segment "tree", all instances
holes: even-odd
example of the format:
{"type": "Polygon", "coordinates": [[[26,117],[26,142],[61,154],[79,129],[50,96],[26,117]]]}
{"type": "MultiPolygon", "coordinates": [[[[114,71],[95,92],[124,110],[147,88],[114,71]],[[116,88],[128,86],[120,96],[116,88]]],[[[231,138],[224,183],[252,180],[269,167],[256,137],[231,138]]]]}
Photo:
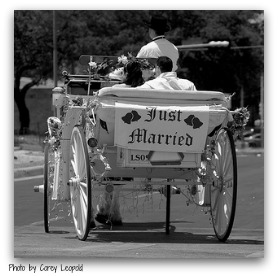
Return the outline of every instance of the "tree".
{"type": "Polygon", "coordinates": [[[28,90],[35,85],[39,84],[43,80],[50,76],[52,72],[52,30],[51,11],[15,11],[14,16],[14,98],[18,108],[20,116],[20,133],[23,134],[29,133],[30,118],[28,109],[25,103],[25,97],[28,90]],[[23,76],[27,76],[32,80],[23,87],[20,87],[20,81],[23,76]]]}
{"type": "MultiPolygon", "coordinates": [[[[229,93],[237,92],[233,100],[233,105],[239,107],[242,99],[240,91],[244,91],[244,105],[251,107],[256,106],[252,113],[257,113],[258,104],[260,100],[260,79],[263,72],[263,54],[264,35],[263,24],[263,11],[230,11],[191,11],[192,15],[187,13],[187,16],[175,16],[174,24],[178,24],[175,30],[175,39],[180,41],[182,37],[188,39],[188,44],[195,40],[199,42],[219,41],[226,40],[230,42],[230,47],[226,48],[213,48],[201,51],[181,52],[181,67],[186,69],[183,73],[182,69],[183,76],[194,81],[198,89],[211,90],[218,90],[229,93]],[[179,26],[190,26],[183,29],[179,26]],[[252,48],[252,46],[262,46],[257,48],[252,48]]],[[[181,13],[179,10],[175,13],[181,13]]]]}
{"type": "MultiPolygon", "coordinates": [[[[121,55],[131,51],[135,56],[140,48],[149,41],[147,28],[143,23],[153,14],[163,14],[167,16],[171,25],[171,30],[166,37],[176,45],[198,43],[206,43],[213,40],[229,40],[231,48],[218,48],[199,51],[180,52],[180,67],[178,71],[179,76],[192,80],[199,90],[217,90],[230,93],[244,89],[245,93],[245,100],[248,105],[258,106],[260,91],[260,77],[263,73],[263,48],[247,50],[232,48],[242,46],[263,45],[263,11],[227,11],[216,10],[197,11],[191,10],[185,11],[175,10],[171,11],[163,10],[159,11],[121,10],[96,10],[84,11],[80,10],[74,11],[61,10],[56,12],[57,16],[57,43],[59,72],[67,68],[72,74],[77,73],[79,55],[83,54],[104,55],[121,55]]],[[[39,11],[15,11],[15,95],[15,100],[20,111],[21,132],[28,130],[30,120],[24,99],[28,89],[42,80],[52,75],[52,11],[39,11]],[[32,81],[21,89],[19,85],[21,76],[31,77],[32,81]]],[[[240,102],[240,93],[236,93],[233,104],[237,107],[240,102]]]]}

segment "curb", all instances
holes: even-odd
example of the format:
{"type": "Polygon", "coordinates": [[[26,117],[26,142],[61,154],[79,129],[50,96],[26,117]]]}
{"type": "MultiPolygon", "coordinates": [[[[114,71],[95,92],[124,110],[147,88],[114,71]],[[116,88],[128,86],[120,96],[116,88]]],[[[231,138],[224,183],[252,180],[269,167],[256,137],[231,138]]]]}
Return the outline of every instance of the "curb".
{"type": "Polygon", "coordinates": [[[262,148],[255,148],[253,149],[248,148],[244,149],[236,149],[236,153],[237,155],[246,154],[250,155],[254,154],[255,155],[260,154],[264,154],[264,149],[262,148]]]}
{"type": "Polygon", "coordinates": [[[15,180],[17,178],[29,177],[34,176],[43,175],[43,171],[44,167],[42,166],[35,166],[33,167],[22,168],[16,169],[14,171],[14,176],[15,180]]]}

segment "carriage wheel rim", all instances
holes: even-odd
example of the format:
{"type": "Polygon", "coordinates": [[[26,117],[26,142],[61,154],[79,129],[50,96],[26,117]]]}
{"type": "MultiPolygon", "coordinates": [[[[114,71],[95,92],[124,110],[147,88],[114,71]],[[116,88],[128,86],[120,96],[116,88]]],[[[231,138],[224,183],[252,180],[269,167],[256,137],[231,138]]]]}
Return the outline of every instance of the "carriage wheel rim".
{"type": "Polygon", "coordinates": [[[89,229],[88,225],[88,221],[90,221],[90,199],[90,174],[88,168],[88,158],[87,153],[85,150],[84,139],[81,135],[79,128],[75,127],[72,133],[70,148],[70,163],[71,169],[70,174],[73,175],[70,179],[70,190],[72,210],[72,214],[73,220],[78,237],[82,240],[85,240],[87,237],[89,229]]]}
{"type": "Polygon", "coordinates": [[[234,218],[235,210],[236,188],[236,168],[234,146],[230,136],[227,131],[222,130],[219,134],[216,147],[216,151],[214,156],[216,163],[216,174],[218,179],[213,184],[211,188],[211,211],[212,219],[214,230],[218,238],[223,241],[227,239],[231,231],[232,226],[234,218]]]}

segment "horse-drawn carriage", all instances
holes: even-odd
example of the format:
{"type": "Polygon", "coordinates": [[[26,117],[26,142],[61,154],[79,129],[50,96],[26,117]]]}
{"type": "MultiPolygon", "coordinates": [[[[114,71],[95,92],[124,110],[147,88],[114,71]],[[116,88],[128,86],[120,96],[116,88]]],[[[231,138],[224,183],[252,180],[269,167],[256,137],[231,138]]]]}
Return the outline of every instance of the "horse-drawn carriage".
{"type": "MultiPolygon", "coordinates": [[[[49,228],[51,209],[50,202],[70,202],[71,212],[77,236],[81,240],[86,240],[90,230],[90,225],[94,219],[93,214],[95,210],[94,193],[102,191],[121,197],[121,190],[136,186],[148,191],[155,189],[156,185],[166,185],[166,233],[169,233],[171,187],[187,187],[185,196],[188,202],[205,208],[209,211],[216,236],[221,241],[225,241],[229,237],[235,216],[237,189],[237,166],[234,142],[237,127],[234,118],[235,114],[227,109],[228,100],[223,93],[211,91],[150,90],[146,89],[111,87],[118,81],[106,78],[97,78],[90,73],[85,75],[71,75],[64,73],[66,79],[65,86],[53,88],[53,104],[56,116],[48,118],[48,134],[45,146],[44,184],[38,188],[44,193],[44,211],[45,231],[49,233],[49,228]]],[[[81,60],[83,64],[93,63],[95,56],[83,56],[81,60]]]]}

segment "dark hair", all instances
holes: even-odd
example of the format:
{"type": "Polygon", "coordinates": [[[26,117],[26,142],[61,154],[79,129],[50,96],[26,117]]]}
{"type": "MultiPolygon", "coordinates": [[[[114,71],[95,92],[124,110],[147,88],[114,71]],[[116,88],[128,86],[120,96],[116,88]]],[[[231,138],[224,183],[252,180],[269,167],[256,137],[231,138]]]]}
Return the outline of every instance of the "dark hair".
{"type": "Polygon", "coordinates": [[[157,35],[163,35],[170,30],[170,26],[166,17],[161,15],[155,15],[157,16],[152,16],[151,21],[145,23],[147,26],[155,31],[157,35]]]}
{"type": "Polygon", "coordinates": [[[144,84],[144,80],[142,75],[141,64],[137,61],[131,61],[127,63],[127,64],[124,68],[125,73],[127,73],[126,78],[127,79],[123,82],[126,84],[131,86],[132,87],[136,87],[141,85],[144,84]]]}
{"type": "Polygon", "coordinates": [[[159,36],[160,36],[165,34],[165,30],[164,29],[160,29],[156,28],[158,29],[153,29],[158,37],[159,36]]]}
{"type": "Polygon", "coordinates": [[[162,56],[157,59],[157,65],[160,69],[162,73],[167,72],[171,72],[173,67],[173,63],[171,59],[168,57],[166,56],[162,56]]]}

